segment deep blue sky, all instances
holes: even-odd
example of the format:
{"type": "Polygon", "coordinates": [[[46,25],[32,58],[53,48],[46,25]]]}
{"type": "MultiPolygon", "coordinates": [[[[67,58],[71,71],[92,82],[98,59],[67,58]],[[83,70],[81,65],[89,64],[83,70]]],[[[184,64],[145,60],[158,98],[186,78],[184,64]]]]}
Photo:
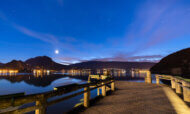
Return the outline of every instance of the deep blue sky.
{"type": "Polygon", "coordinates": [[[0,53],[1,51],[0,62],[4,63],[13,60],[11,59],[25,60],[31,57],[46,55],[51,57],[58,62],[69,63],[86,60],[95,60],[93,59],[109,61],[158,61],[163,57],[171,53],[190,46],[190,0],[0,0],[0,53]],[[57,48],[60,52],[57,56],[54,52],[57,48]]]}

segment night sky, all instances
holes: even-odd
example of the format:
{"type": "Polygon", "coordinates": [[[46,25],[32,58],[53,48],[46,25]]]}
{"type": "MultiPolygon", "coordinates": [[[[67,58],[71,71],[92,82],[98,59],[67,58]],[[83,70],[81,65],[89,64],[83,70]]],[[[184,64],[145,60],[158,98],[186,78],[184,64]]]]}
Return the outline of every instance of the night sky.
{"type": "Polygon", "coordinates": [[[156,62],[171,53],[190,46],[190,0],[0,0],[0,62],[5,63],[11,61],[12,59],[25,60],[32,57],[45,55],[51,57],[56,61],[60,63],[72,63],[89,60],[114,61],[147,61],[156,62]]]}

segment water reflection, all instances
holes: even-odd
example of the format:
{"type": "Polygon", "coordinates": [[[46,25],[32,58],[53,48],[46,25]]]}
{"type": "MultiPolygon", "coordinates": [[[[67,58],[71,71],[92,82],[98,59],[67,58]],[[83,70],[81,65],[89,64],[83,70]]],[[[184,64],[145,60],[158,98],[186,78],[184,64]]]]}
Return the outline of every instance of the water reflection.
{"type": "Polygon", "coordinates": [[[58,78],[63,78],[63,76],[59,75],[50,75],[52,76],[48,75],[46,76],[38,75],[40,76],[25,75],[22,75],[18,76],[0,76],[0,80],[3,79],[10,81],[12,83],[18,83],[23,81],[24,82],[28,84],[33,85],[38,87],[40,86],[44,87],[50,85],[52,81],[53,82],[55,80],[60,79],[58,78]]]}
{"type": "Polygon", "coordinates": [[[18,75],[16,76],[0,76],[0,95],[11,94],[21,92],[25,92],[27,94],[32,94],[36,93],[45,92],[51,90],[53,90],[54,87],[65,85],[73,83],[82,83],[86,82],[78,79],[74,79],[61,75],[52,75],[42,76],[24,75],[18,75]]]}
{"type": "Polygon", "coordinates": [[[10,69],[0,69],[0,76],[13,76],[17,74],[18,72],[18,70],[10,69]]]}

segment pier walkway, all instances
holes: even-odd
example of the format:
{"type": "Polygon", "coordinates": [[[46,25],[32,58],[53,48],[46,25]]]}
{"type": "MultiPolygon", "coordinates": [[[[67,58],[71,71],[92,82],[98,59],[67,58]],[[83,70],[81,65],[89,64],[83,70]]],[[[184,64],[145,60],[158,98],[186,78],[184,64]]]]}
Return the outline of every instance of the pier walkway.
{"type": "Polygon", "coordinates": [[[177,114],[190,114],[190,110],[189,108],[180,97],[178,97],[176,93],[170,88],[164,85],[150,84],[133,82],[121,81],[116,81],[116,86],[117,90],[116,91],[112,93],[112,95],[106,97],[97,102],[92,106],[87,109],[83,112],[81,113],[90,114],[105,114],[107,113],[112,114],[110,113],[119,114],[177,114]]]}

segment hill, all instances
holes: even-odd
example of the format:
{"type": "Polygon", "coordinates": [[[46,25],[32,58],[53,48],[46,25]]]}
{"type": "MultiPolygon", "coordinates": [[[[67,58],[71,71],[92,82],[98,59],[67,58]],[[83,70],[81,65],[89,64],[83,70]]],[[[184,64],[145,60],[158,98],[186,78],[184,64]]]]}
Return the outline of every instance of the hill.
{"type": "Polygon", "coordinates": [[[0,67],[4,65],[3,63],[0,63],[0,67]]]}
{"type": "Polygon", "coordinates": [[[88,61],[86,62],[78,63],[70,65],[69,68],[82,69],[95,69],[110,68],[115,68],[126,69],[137,68],[146,69],[150,69],[154,64],[155,66],[155,63],[145,62],[118,62],[114,61],[110,62],[94,61],[88,61]]]}
{"type": "Polygon", "coordinates": [[[34,68],[41,68],[55,70],[60,70],[66,68],[66,66],[61,64],[59,64],[53,61],[50,57],[44,56],[37,56],[39,57],[32,58],[25,61],[25,63],[29,65],[34,68]]]}
{"type": "Polygon", "coordinates": [[[167,56],[168,57],[163,58],[160,62],[154,65],[151,69],[151,71],[152,73],[163,74],[177,75],[181,76],[185,78],[190,78],[188,75],[190,74],[190,48],[186,48],[188,49],[184,49],[180,51],[179,51],[167,56]]]}
{"type": "Polygon", "coordinates": [[[2,65],[1,67],[3,68],[10,69],[16,69],[20,71],[26,71],[30,70],[30,66],[25,63],[22,61],[12,60],[12,61],[2,65]]]}
{"type": "Polygon", "coordinates": [[[115,61],[110,62],[94,61],[90,61],[84,62],[68,65],[68,66],[57,63],[53,61],[50,57],[44,56],[37,56],[39,57],[31,58],[29,59],[24,62],[20,61],[18,61],[14,60],[8,63],[4,64],[3,63],[1,67],[0,65],[0,68],[14,69],[18,69],[19,71],[28,72],[32,71],[32,69],[37,68],[41,68],[54,70],[71,69],[94,69],[111,68],[116,68],[130,70],[132,68],[149,69],[154,65],[155,65],[155,63],[145,62],[113,62],[115,61]]]}

